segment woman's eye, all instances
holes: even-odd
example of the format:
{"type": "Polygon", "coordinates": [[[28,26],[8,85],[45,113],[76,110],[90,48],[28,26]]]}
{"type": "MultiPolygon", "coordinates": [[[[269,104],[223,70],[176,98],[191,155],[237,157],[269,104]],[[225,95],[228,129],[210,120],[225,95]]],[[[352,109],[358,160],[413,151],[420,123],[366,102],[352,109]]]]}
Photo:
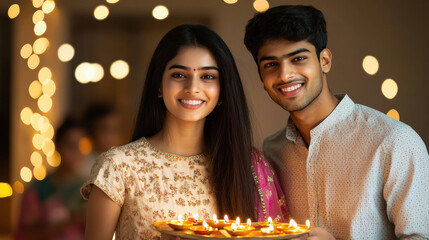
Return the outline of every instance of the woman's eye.
{"type": "Polygon", "coordinates": [[[185,78],[185,75],[181,73],[173,73],[171,76],[174,78],[185,78]]]}
{"type": "Polygon", "coordinates": [[[203,75],[202,77],[203,79],[207,79],[211,80],[216,79],[216,76],[212,75],[208,74],[210,75],[203,75]]]}

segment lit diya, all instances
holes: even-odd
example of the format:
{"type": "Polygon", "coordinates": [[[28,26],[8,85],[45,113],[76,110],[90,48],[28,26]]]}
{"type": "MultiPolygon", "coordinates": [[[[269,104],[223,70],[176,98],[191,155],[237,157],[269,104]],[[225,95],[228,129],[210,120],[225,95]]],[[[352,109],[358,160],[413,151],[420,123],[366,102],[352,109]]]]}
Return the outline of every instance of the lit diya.
{"type": "Polygon", "coordinates": [[[268,235],[272,235],[281,234],[281,232],[275,229],[273,225],[270,224],[267,228],[262,228],[259,230],[263,233],[261,234],[268,235]]]}
{"type": "Polygon", "coordinates": [[[236,223],[232,223],[231,226],[225,226],[224,228],[230,235],[237,236],[243,236],[247,235],[254,230],[255,230],[255,228],[251,226],[250,218],[249,220],[248,218],[247,225],[241,225],[240,223],[240,219],[241,218],[237,217],[236,223]]]}
{"type": "Polygon", "coordinates": [[[211,227],[216,228],[223,228],[231,225],[233,221],[229,220],[228,216],[226,215],[225,214],[224,219],[217,219],[217,218],[216,214],[213,214],[213,219],[211,220],[207,220],[207,222],[211,227]]]}
{"type": "Polygon", "coordinates": [[[190,231],[191,230],[198,234],[203,235],[208,235],[212,233],[213,232],[213,228],[208,225],[205,220],[203,220],[202,225],[196,226],[194,226],[190,227],[190,231]]]}
{"type": "Polygon", "coordinates": [[[181,215],[179,215],[177,220],[172,220],[167,222],[168,225],[175,230],[186,230],[193,226],[193,222],[188,220],[183,220],[181,215]]]}
{"type": "Polygon", "coordinates": [[[188,220],[193,222],[193,225],[200,225],[202,224],[204,220],[203,218],[199,218],[198,214],[194,214],[194,216],[193,217],[189,217],[188,220]]]}
{"type": "Polygon", "coordinates": [[[275,227],[276,227],[282,224],[283,223],[277,222],[273,222],[272,218],[270,217],[268,217],[267,222],[258,222],[257,225],[259,227],[270,227],[268,226],[273,225],[275,227]]]}
{"type": "Polygon", "coordinates": [[[309,220],[306,221],[306,225],[298,225],[292,218],[289,223],[290,224],[284,224],[277,227],[277,229],[282,231],[287,234],[295,234],[308,232],[310,229],[310,224],[309,220]]]}

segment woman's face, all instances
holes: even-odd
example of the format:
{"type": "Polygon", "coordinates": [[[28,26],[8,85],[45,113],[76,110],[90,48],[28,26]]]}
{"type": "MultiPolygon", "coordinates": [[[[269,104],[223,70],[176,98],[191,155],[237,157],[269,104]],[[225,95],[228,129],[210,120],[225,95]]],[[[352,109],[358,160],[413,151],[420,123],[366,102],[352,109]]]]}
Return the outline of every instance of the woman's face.
{"type": "Polygon", "coordinates": [[[167,111],[167,117],[172,117],[178,120],[188,122],[193,122],[204,121],[207,116],[211,113],[218,103],[220,92],[220,83],[218,66],[214,58],[207,48],[203,47],[188,46],[181,48],[176,56],[171,60],[167,64],[163,74],[161,92],[167,111]]]}

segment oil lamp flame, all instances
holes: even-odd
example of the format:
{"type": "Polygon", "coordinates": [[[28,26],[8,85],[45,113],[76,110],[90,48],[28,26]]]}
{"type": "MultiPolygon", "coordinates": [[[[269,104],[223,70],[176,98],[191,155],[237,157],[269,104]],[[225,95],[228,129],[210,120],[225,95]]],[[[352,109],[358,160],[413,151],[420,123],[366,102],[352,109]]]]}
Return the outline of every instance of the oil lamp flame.
{"type": "Polygon", "coordinates": [[[231,224],[231,229],[235,231],[237,230],[237,225],[234,223],[231,224]]]}
{"type": "Polygon", "coordinates": [[[268,217],[268,223],[271,224],[272,224],[273,221],[271,217],[268,217]]]}
{"type": "Polygon", "coordinates": [[[251,226],[251,221],[249,217],[247,220],[247,226],[251,226]]]}
{"type": "Polygon", "coordinates": [[[229,219],[227,215],[225,215],[224,218],[225,223],[229,222],[229,219]]]}
{"type": "Polygon", "coordinates": [[[295,227],[293,228],[298,228],[297,224],[292,218],[289,223],[289,228],[295,227]]]}
{"type": "Polygon", "coordinates": [[[209,226],[204,219],[203,224],[204,231],[205,230],[207,230],[209,226]]]}
{"type": "Polygon", "coordinates": [[[311,228],[310,227],[310,222],[307,218],[306,223],[307,229],[311,228]]]}
{"type": "Polygon", "coordinates": [[[241,218],[237,217],[236,222],[237,226],[240,225],[241,221],[240,223],[240,219],[241,218]]]}
{"type": "Polygon", "coordinates": [[[179,224],[183,224],[183,222],[182,215],[178,215],[178,218],[179,224]]]}
{"type": "Polygon", "coordinates": [[[213,214],[213,220],[215,223],[219,223],[217,218],[216,214],[213,214]]]}
{"type": "Polygon", "coordinates": [[[274,229],[273,225],[270,224],[268,228],[269,233],[270,232],[273,232],[274,230],[274,229]]]}

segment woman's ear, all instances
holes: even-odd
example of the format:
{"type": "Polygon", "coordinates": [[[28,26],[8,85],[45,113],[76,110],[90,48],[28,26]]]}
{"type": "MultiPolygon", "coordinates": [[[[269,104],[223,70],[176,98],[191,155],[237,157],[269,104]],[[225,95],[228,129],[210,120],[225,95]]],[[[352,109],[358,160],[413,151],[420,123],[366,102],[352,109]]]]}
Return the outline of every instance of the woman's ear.
{"type": "Polygon", "coordinates": [[[320,54],[320,63],[322,72],[326,74],[327,73],[330,71],[332,60],[332,55],[331,51],[327,48],[326,48],[322,50],[320,54]]]}
{"type": "Polygon", "coordinates": [[[158,89],[158,98],[162,98],[163,97],[161,87],[158,89]]]}

